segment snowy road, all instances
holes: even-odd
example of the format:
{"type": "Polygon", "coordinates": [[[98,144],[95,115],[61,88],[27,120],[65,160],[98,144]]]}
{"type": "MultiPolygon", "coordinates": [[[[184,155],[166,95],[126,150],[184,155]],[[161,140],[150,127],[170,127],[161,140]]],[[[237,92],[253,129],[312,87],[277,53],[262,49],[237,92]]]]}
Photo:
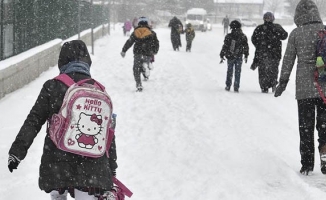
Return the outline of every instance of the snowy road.
{"type": "MultiPolygon", "coordinates": [[[[111,35],[96,41],[91,72],[93,76],[105,85],[113,100],[114,112],[118,114],[117,122],[118,178],[134,192],[133,200],[190,200],[200,199],[215,200],[260,200],[264,199],[283,200],[319,200],[325,197],[326,193],[321,187],[325,187],[326,177],[321,174],[317,154],[314,176],[302,178],[298,172],[300,168],[296,102],[294,98],[294,77],[290,80],[287,90],[281,97],[276,98],[271,94],[260,94],[257,71],[249,70],[255,52],[250,40],[254,28],[243,28],[250,45],[250,53],[248,63],[243,65],[241,78],[240,93],[225,92],[226,63],[220,64],[219,53],[224,39],[222,27],[216,25],[212,32],[197,32],[191,53],[185,51],[185,38],[182,34],[182,48],[179,53],[172,50],[169,29],[163,27],[155,29],[160,41],[160,48],[149,81],[143,83],[144,92],[136,93],[132,70],[133,56],[131,48],[124,59],[119,54],[126,39],[117,25],[111,35]],[[321,184],[311,184],[311,179],[317,179],[321,184]]],[[[7,168],[7,154],[9,148],[38,94],[44,81],[57,75],[58,71],[56,66],[44,73],[32,83],[0,100],[0,128],[3,138],[0,142],[0,156],[2,160],[0,179],[1,200],[14,199],[25,199],[42,200],[50,197],[37,188],[38,171],[45,133],[44,127],[34,142],[26,158],[12,175],[7,168]]],[[[290,32],[293,27],[284,27],[290,32]]],[[[283,50],[287,43],[283,42],[283,50]]]]}

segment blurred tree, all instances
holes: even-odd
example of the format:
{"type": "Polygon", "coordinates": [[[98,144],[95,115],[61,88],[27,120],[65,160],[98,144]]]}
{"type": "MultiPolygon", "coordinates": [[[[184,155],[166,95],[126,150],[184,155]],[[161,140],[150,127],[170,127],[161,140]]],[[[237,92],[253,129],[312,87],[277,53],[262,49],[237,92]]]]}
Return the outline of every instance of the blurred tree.
{"type": "Polygon", "coordinates": [[[326,1],[324,0],[315,0],[315,2],[320,12],[320,14],[323,18],[324,16],[325,18],[326,14],[324,11],[326,8],[326,1]]]}
{"type": "Polygon", "coordinates": [[[284,0],[268,0],[270,1],[265,1],[265,5],[267,9],[268,10],[272,12],[273,13],[274,13],[283,6],[283,4],[284,0]]]}
{"type": "MultiPolygon", "coordinates": [[[[293,16],[295,12],[295,9],[300,0],[286,0],[286,1],[288,4],[287,9],[289,14],[293,16]]],[[[325,17],[325,12],[321,12],[326,9],[326,1],[324,0],[313,0],[316,4],[320,12],[321,16],[325,17]]]]}
{"type": "Polygon", "coordinates": [[[295,10],[296,7],[300,0],[286,0],[286,1],[288,4],[288,6],[286,7],[289,14],[293,16],[294,16],[295,10]]]}

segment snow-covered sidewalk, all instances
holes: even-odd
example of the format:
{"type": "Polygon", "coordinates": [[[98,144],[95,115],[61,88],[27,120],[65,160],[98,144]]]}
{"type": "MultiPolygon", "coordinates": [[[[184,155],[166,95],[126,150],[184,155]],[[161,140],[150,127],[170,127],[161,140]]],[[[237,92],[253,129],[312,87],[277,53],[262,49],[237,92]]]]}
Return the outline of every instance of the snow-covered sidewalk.
{"type": "MultiPolygon", "coordinates": [[[[294,77],[290,81],[288,87],[281,97],[275,98],[272,93],[262,94],[259,88],[257,71],[249,70],[255,50],[250,40],[254,28],[243,28],[250,45],[250,53],[247,65],[243,64],[241,78],[240,93],[225,92],[226,63],[219,64],[219,55],[224,39],[222,27],[215,25],[212,32],[197,32],[191,53],[185,51],[185,38],[182,34],[182,49],[178,52],[173,51],[170,41],[170,31],[166,26],[155,29],[160,41],[160,50],[155,59],[154,68],[148,81],[143,83],[144,89],[142,93],[135,92],[135,83],[132,70],[133,58],[132,48],[128,51],[124,60],[120,55],[121,49],[127,39],[119,28],[112,30],[110,35],[96,41],[91,70],[92,76],[105,85],[113,101],[114,111],[117,115],[116,137],[119,167],[117,171],[117,177],[133,191],[133,200],[165,200],[169,199],[186,200],[192,199],[223,200],[260,200],[264,199],[283,200],[320,200],[326,196],[326,176],[322,175],[319,169],[319,159],[316,153],[315,174],[306,178],[300,175],[299,136],[297,124],[297,110],[294,95],[294,77]]],[[[0,131],[3,138],[0,142],[0,156],[2,160],[0,182],[1,200],[11,199],[16,200],[27,199],[40,200],[49,199],[49,195],[38,189],[38,172],[45,134],[45,125],[34,142],[26,158],[12,174],[7,169],[8,150],[33,104],[44,82],[58,74],[57,65],[44,73],[36,80],[0,100],[0,131]]],[[[284,27],[290,32],[293,27],[284,27]]],[[[284,50],[287,42],[283,42],[284,50]]]]}

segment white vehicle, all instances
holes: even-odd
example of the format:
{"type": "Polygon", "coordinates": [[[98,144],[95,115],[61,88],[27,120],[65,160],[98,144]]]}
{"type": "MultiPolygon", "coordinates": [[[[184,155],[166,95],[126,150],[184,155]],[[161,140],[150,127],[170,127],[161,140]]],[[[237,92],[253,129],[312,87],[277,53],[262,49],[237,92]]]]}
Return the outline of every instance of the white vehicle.
{"type": "Polygon", "coordinates": [[[235,20],[239,21],[240,22],[242,26],[251,26],[256,27],[257,25],[257,23],[256,22],[246,18],[236,18],[235,20]]]}
{"type": "Polygon", "coordinates": [[[191,8],[193,9],[189,9],[186,14],[186,24],[191,23],[195,30],[200,30],[203,32],[207,30],[207,12],[205,9],[201,8],[191,8]]]}

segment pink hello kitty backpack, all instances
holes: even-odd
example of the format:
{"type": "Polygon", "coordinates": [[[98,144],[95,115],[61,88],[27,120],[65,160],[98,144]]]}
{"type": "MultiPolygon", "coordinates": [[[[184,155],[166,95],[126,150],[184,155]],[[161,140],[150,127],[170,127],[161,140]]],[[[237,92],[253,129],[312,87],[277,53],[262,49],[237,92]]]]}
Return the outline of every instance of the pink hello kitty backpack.
{"type": "Polygon", "coordinates": [[[108,150],[115,132],[111,127],[112,117],[112,102],[103,85],[93,79],[88,79],[82,80],[76,83],[66,74],[61,74],[55,78],[53,78],[62,82],[68,86],[62,105],[58,114],[54,114],[49,121],[49,128],[48,128],[50,137],[57,147],[61,150],[84,156],[96,158],[103,156],[108,150]],[[94,84],[85,83],[90,80],[94,80],[94,84]]]}

